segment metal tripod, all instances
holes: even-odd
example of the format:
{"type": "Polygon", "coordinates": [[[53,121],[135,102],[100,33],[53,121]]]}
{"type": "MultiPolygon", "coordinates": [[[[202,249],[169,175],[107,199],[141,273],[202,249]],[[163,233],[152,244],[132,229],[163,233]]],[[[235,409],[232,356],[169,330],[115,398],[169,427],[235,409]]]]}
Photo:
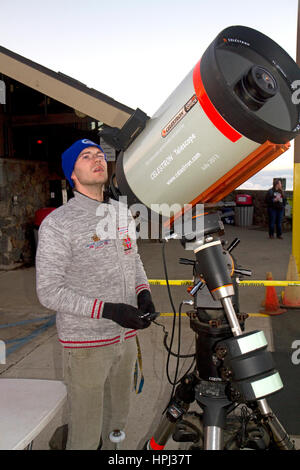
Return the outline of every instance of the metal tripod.
{"type": "Polygon", "coordinates": [[[152,450],[162,450],[172,434],[175,440],[193,441],[198,432],[202,433],[203,450],[220,450],[224,448],[224,431],[229,413],[240,404],[245,404],[252,409],[256,428],[269,436],[263,446],[257,448],[267,448],[269,442],[275,448],[286,450],[294,449],[294,444],[285,430],[267,403],[266,397],[280,390],[283,386],[278,372],[275,368],[271,354],[267,350],[267,341],[262,331],[254,331],[250,333],[243,333],[244,323],[247,316],[236,313],[235,308],[236,296],[234,286],[234,274],[246,274],[246,270],[240,270],[235,267],[230,252],[237,243],[236,239],[226,251],[219,239],[206,234],[200,243],[195,244],[194,252],[196,261],[181,259],[181,263],[194,265],[194,286],[192,290],[194,309],[187,313],[190,318],[190,325],[196,334],[196,367],[192,373],[182,378],[152,438],[143,447],[152,450]],[[190,405],[196,400],[202,411],[198,418],[201,422],[201,429],[190,423],[188,432],[185,427],[187,415],[190,405]],[[201,299],[205,290],[209,295],[211,303],[209,308],[203,308],[201,299]]]}

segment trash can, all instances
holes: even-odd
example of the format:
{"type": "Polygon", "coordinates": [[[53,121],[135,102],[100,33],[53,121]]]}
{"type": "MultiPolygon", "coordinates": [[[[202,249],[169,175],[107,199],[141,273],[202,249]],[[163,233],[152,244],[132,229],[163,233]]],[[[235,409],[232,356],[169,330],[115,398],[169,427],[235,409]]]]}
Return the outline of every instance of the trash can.
{"type": "Polygon", "coordinates": [[[48,207],[39,209],[35,212],[34,227],[34,235],[35,245],[35,249],[37,249],[38,241],[38,231],[41,224],[44,218],[50,213],[57,208],[55,207],[48,207]]]}
{"type": "Polygon", "coordinates": [[[253,224],[253,215],[254,211],[253,200],[252,196],[247,194],[239,194],[236,196],[235,219],[235,225],[240,226],[249,226],[253,224]]]}

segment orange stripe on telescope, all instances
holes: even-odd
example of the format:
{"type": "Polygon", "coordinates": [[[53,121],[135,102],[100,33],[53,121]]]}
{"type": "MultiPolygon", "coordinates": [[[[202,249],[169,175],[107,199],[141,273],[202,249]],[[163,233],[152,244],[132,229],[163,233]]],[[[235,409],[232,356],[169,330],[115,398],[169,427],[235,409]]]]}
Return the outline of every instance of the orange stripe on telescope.
{"type": "Polygon", "coordinates": [[[163,450],[165,446],[164,446],[157,444],[153,437],[152,437],[150,441],[150,448],[153,450],[163,450]]]}
{"type": "Polygon", "coordinates": [[[210,100],[206,92],[202,81],[200,69],[200,60],[196,65],[193,71],[193,81],[194,87],[198,100],[200,104],[207,116],[217,129],[226,137],[233,142],[235,142],[240,139],[242,135],[229,125],[219,113],[214,106],[210,100]]]}
{"type": "Polygon", "coordinates": [[[212,289],[211,292],[214,292],[224,287],[228,287],[233,285],[232,284],[228,284],[226,285],[225,285],[212,289]]]}

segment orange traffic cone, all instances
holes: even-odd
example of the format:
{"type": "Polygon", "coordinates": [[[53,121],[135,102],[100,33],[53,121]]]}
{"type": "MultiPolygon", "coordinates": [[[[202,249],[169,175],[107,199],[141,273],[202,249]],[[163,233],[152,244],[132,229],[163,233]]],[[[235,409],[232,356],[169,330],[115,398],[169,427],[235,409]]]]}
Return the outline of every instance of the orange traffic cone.
{"type": "MultiPolygon", "coordinates": [[[[289,308],[300,308],[300,286],[287,286],[282,293],[282,306],[289,308]]],[[[290,255],[290,258],[287,272],[286,281],[299,281],[299,276],[295,259],[293,255],[290,255]]]]}
{"type": "MultiPolygon", "coordinates": [[[[286,312],[288,310],[280,308],[279,302],[275,287],[273,286],[267,286],[266,289],[265,299],[263,303],[262,303],[264,307],[264,310],[260,310],[260,313],[264,313],[270,315],[279,315],[286,312]]],[[[269,280],[273,280],[272,274],[273,273],[269,272],[266,275],[266,279],[269,280]]]]}

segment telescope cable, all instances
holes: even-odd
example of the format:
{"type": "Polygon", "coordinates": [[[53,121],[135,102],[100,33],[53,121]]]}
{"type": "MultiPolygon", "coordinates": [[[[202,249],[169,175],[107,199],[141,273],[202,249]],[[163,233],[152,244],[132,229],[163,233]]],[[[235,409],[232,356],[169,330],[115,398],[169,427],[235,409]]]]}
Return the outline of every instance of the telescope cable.
{"type": "Polygon", "coordinates": [[[166,241],[164,241],[163,244],[162,248],[162,252],[164,271],[165,276],[168,292],[168,293],[170,301],[173,311],[174,315],[176,314],[176,310],[174,305],[170,289],[168,276],[167,269],[166,258],[165,253],[165,249],[166,241]]]}
{"type": "MultiPolygon", "coordinates": [[[[170,289],[168,276],[165,252],[165,247],[166,241],[163,242],[162,251],[163,263],[165,276],[167,287],[169,297],[172,309],[173,309],[173,320],[171,337],[170,344],[168,352],[166,368],[167,377],[170,384],[174,385],[169,375],[169,365],[172,347],[173,345],[175,331],[176,319],[176,310],[173,301],[170,289]]],[[[176,368],[177,370],[179,358],[177,356],[177,366],[176,368]]],[[[180,338],[178,335],[178,342],[180,342],[180,338]]],[[[178,346],[178,350],[180,351],[180,346],[178,346]]]]}
{"type": "MultiPolygon", "coordinates": [[[[169,354],[173,356],[177,357],[177,354],[171,351],[172,347],[175,327],[175,321],[176,311],[172,297],[168,278],[167,267],[165,252],[165,242],[164,241],[162,249],[162,253],[164,269],[164,273],[170,301],[174,315],[173,320],[172,338],[171,339],[170,346],[168,347],[167,343],[167,339],[168,333],[163,325],[159,324],[156,320],[152,322],[154,323],[162,327],[163,327],[164,333],[165,334],[164,341],[164,345],[169,354]]],[[[188,354],[184,355],[180,355],[180,358],[186,358],[195,357],[195,354],[188,354]]]]}
{"type": "MultiPolygon", "coordinates": [[[[172,388],[170,400],[172,400],[172,399],[174,395],[175,387],[179,381],[177,382],[178,371],[179,367],[180,356],[181,340],[181,312],[183,304],[183,302],[181,302],[179,307],[178,326],[178,349],[177,354],[176,367],[175,371],[174,380],[172,384],[172,388]]],[[[170,357],[170,353],[168,356],[168,360],[170,357]]],[[[176,314],[175,312],[175,316],[176,318],[176,314]]]]}
{"type": "MultiPolygon", "coordinates": [[[[173,312],[173,318],[172,333],[169,348],[167,345],[167,340],[168,332],[164,329],[165,336],[164,339],[164,345],[168,352],[166,368],[167,377],[169,382],[172,386],[171,396],[169,402],[167,406],[163,412],[164,413],[169,405],[172,399],[174,394],[175,386],[180,383],[181,379],[177,380],[179,366],[179,362],[180,358],[186,358],[193,357],[193,361],[188,370],[183,376],[184,377],[191,369],[194,363],[195,358],[195,354],[180,355],[181,341],[181,317],[183,302],[181,302],[179,307],[178,324],[178,343],[177,354],[172,352],[172,348],[174,339],[176,320],[176,311],[172,297],[169,282],[168,276],[166,259],[165,252],[165,240],[163,243],[162,252],[164,271],[169,298],[173,312]],[[169,367],[170,359],[171,355],[177,358],[176,364],[175,375],[174,380],[172,381],[169,374],[169,367]]],[[[155,321],[156,324],[161,325],[155,321]]]]}

